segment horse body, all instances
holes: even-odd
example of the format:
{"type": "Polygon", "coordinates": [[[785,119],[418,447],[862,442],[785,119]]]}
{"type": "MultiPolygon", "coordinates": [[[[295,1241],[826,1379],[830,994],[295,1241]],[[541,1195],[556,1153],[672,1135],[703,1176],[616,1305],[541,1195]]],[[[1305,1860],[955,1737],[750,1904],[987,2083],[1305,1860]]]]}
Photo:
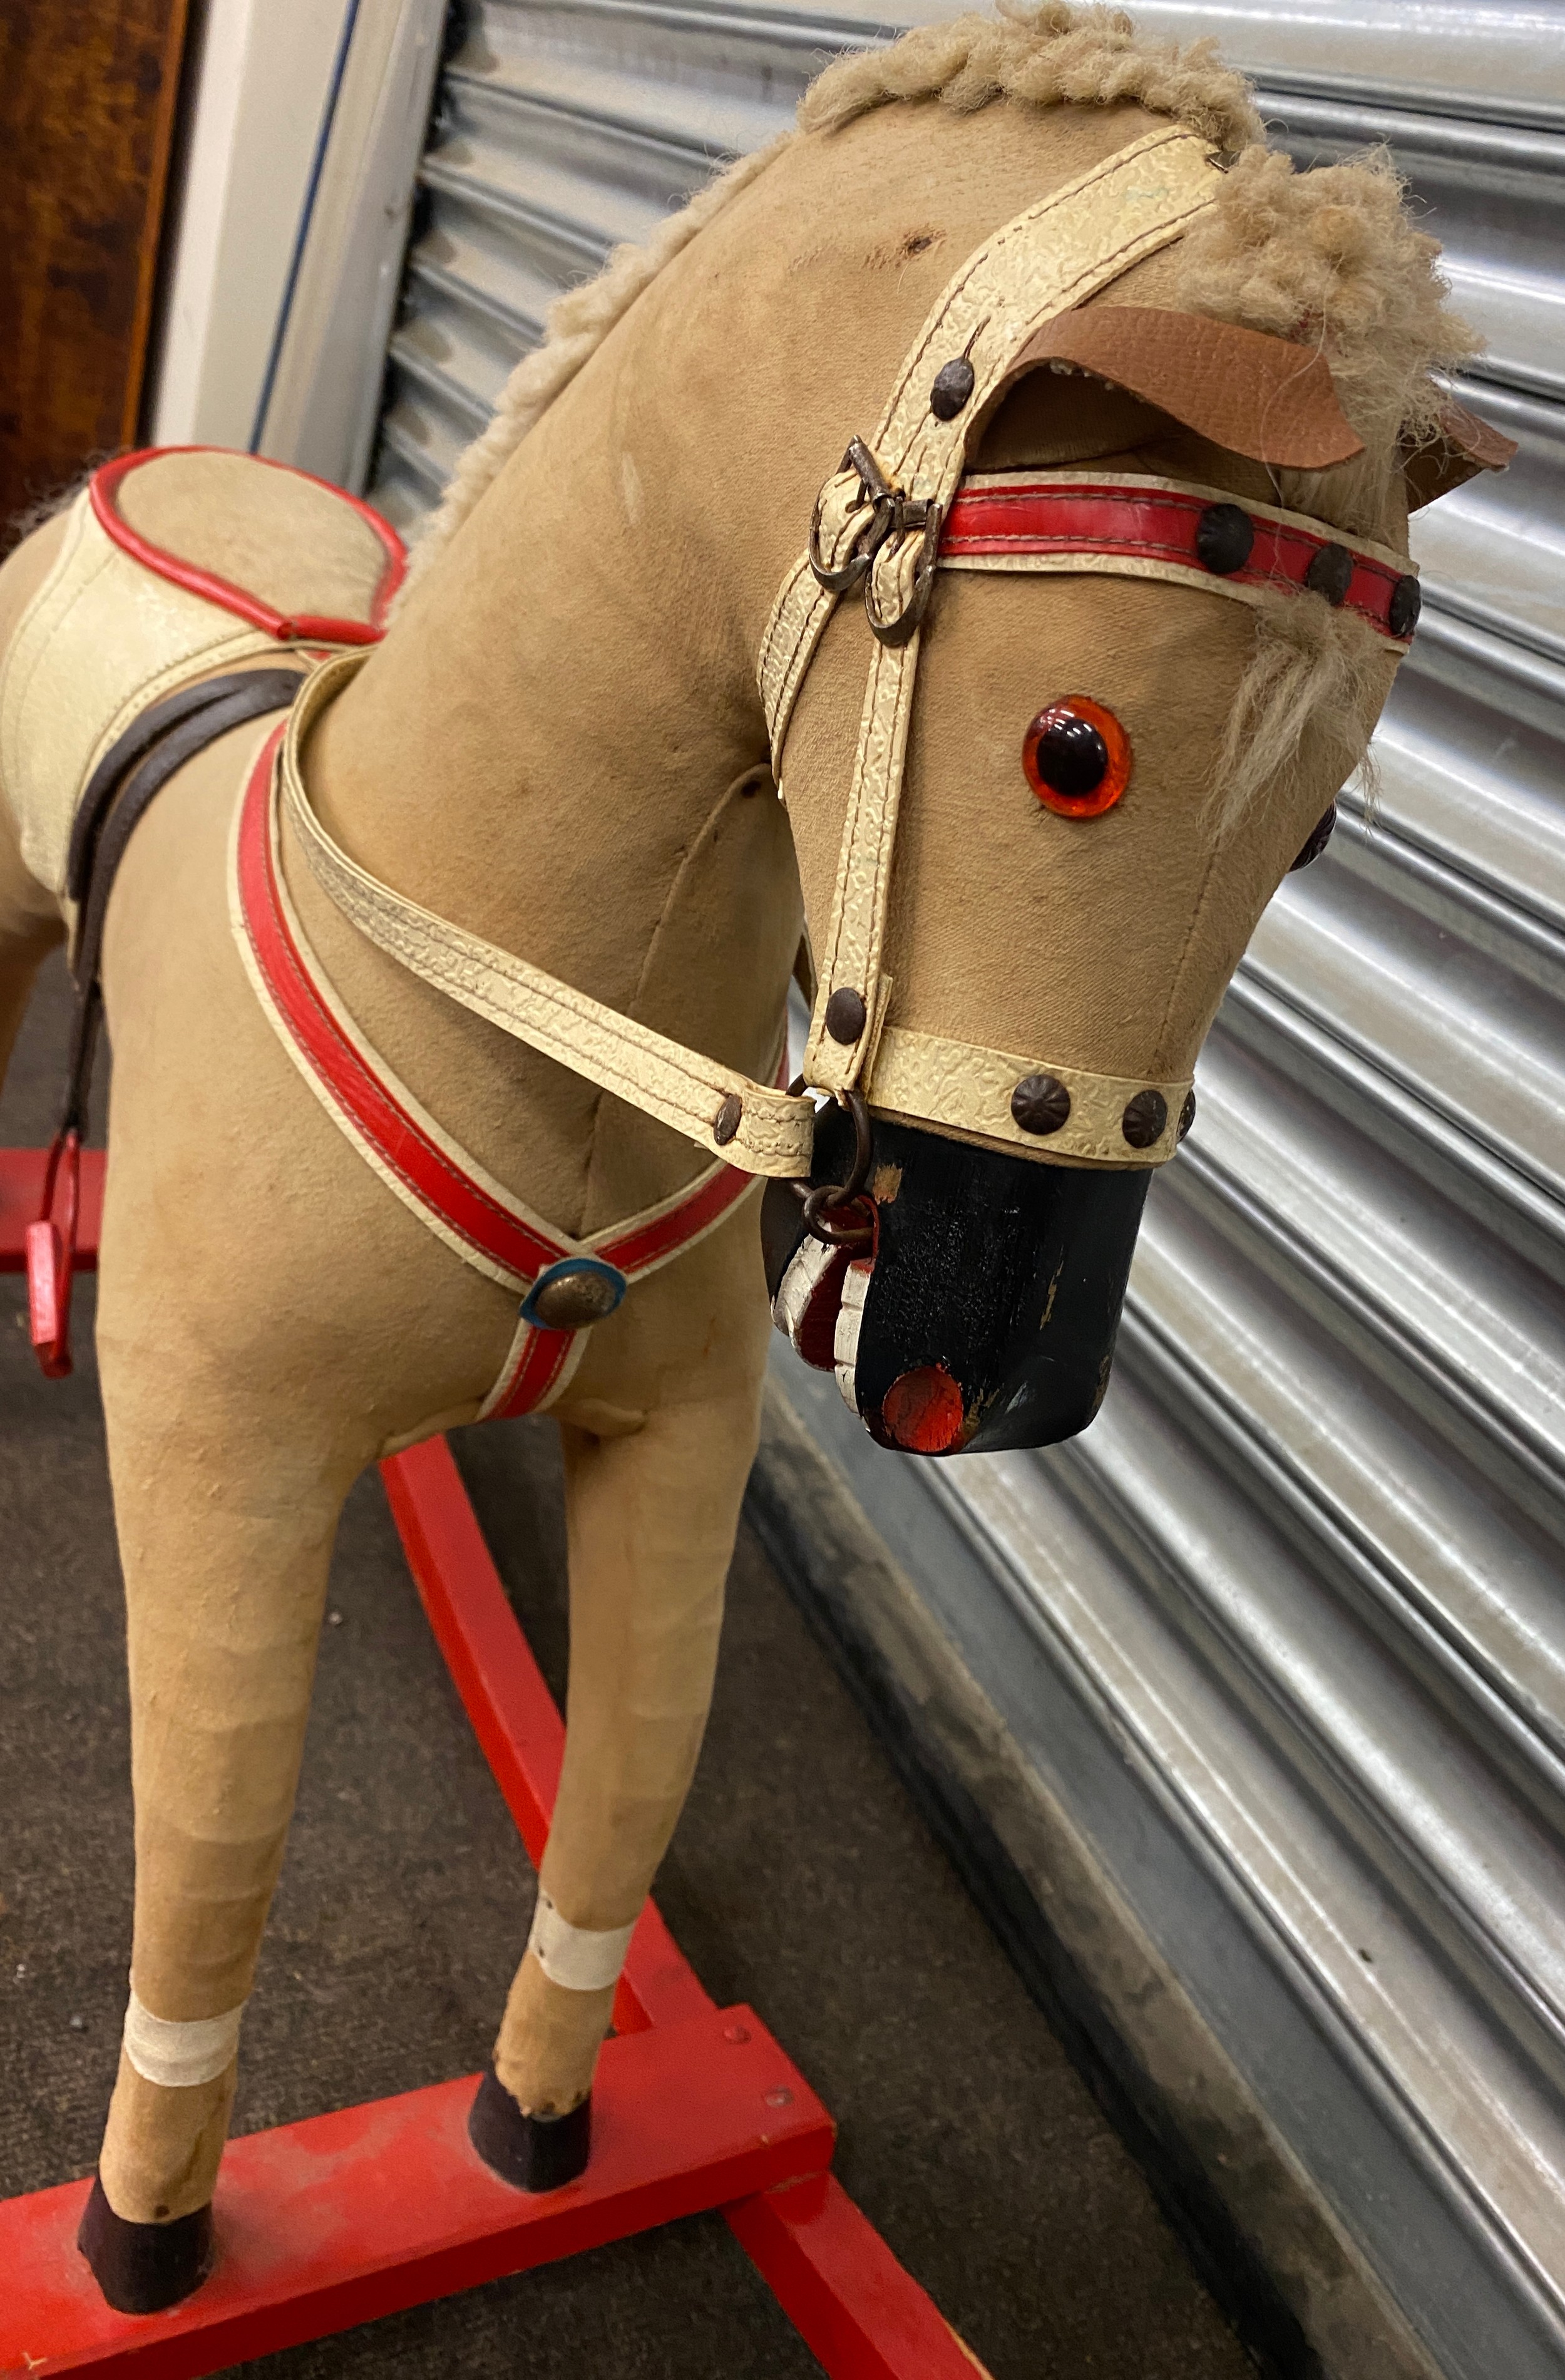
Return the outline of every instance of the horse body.
{"type": "MultiPolygon", "coordinates": [[[[885,106],[780,151],[655,277],[533,427],[313,733],[305,758],[310,801],[336,841],[389,884],[668,1035],[763,1081],[775,1062],[783,997],[806,913],[818,941],[829,914],[864,689],[866,624],[847,603],[828,626],[790,728],[777,800],[754,668],[771,604],[846,434],[871,427],[916,328],[964,257],[1024,207],[1166,120],[1123,103],[1036,109],[885,106]]],[[[236,798],[263,736],[246,726],[187,764],[134,834],[109,917],[103,986],[115,1057],[97,1338],[129,1621],[138,1868],[133,1990],[170,2025],[223,2018],[248,1994],[296,1787],[333,1535],[347,1487],[381,1453],[478,1415],[507,1356],[516,1300],[443,1246],[376,1178],[309,1091],[257,1002],[229,929],[225,856],[236,798]]],[[[1185,1075],[1256,917],[1341,782],[1328,725],[1309,719],[1285,783],[1224,824],[1212,806],[1212,771],[1255,656],[1256,615],[1239,603],[1126,577],[986,577],[945,576],[920,677],[887,959],[900,1020],[1121,1077],[1185,1075]],[[1044,702],[1085,691],[1113,706],[1136,743],[1136,798],[1090,825],[1041,814],[1021,777],[1021,733],[1044,702]]],[[[569,1926],[609,1937],[635,1922],[690,1780],[710,1695],[725,1575],[757,1432],[769,1313],[753,1199],[598,1324],[555,1410],[564,1446],[573,1609],[566,1761],[540,1886],[569,1926]]],[[[359,935],[316,880],[285,824],[284,869],[308,933],[351,1015],[444,1129],[543,1217],[581,1236],[674,1191],[694,1171],[679,1135],[444,998],[359,935]]],[[[1276,470],[1101,382],[1038,372],[1002,401],[970,467],[1100,465],[1278,503],[1276,470]]],[[[121,2224],[168,2227],[211,2203],[236,2068],[182,2086],[153,2081],[123,2057],[100,2167],[106,2204],[121,2224]]],[[[525,1956],[495,2048],[498,2079],[523,2114],[556,2119],[586,2097],[613,1990],[562,1985],[525,1956]]],[[[0,1055],[61,911],[25,869],[0,805],[0,1055]]],[[[1405,545],[1401,473],[1384,439],[1366,463],[1316,475],[1310,510],[1356,534],[1405,545]]],[[[0,574],[0,650],[49,566],[59,524],[42,528],[0,574]]],[[[1121,276],[1114,302],[1170,305],[1176,273],[1166,253],[1121,276]]],[[[1363,743],[1396,663],[1380,649],[1353,680],[1363,743]]]]}

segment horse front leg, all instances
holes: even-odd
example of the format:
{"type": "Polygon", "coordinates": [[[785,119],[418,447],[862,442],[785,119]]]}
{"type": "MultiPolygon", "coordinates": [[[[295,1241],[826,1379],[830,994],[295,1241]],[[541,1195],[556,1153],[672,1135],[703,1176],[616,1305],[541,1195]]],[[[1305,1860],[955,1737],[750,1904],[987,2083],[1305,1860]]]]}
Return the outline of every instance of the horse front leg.
{"type": "Polygon", "coordinates": [[[295,1419],[223,1390],[173,1398],[140,1360],[126,1367],[105,1332],[103,1390],[127,1600],[136,1844],[136,1900],[129,2010],[98,2173],[79,2241],[107,2300],[125,2312],[152,2312],[188,2294],[210,2266],[212,2252],[211,2204],[235,2090],[239,2027],[283,1852],[299,1771],[333,1539],[352,1465],[328,1465],[295,1419]]]}
{"type": "Polygon", "coordinates": [[[495,2168],[528,2189],[547,2188],[575,2177],[588,2159],[588,2095],[628,1939],[680,1813],[697,1761],[711,1694],[727,1572],[758,1429],[759,1381],[715,1401],[654,1412],[637,1436],[604,1439],[564,1427],[570,1572],[571,1633],[566,1749],[532,1934],[510,1991],[493,2064],[473,2110],[474,2143],[495,2168]]]}

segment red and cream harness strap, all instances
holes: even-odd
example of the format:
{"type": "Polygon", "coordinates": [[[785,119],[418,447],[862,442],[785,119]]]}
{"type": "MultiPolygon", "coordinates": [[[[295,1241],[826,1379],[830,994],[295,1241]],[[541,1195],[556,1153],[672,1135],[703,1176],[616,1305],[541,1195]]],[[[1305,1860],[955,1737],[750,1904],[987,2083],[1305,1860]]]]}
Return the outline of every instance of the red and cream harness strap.
{"type": "Polygon", "coordinates": [[[577,1241],[540,1219],[456,1145],[361,1036],[339,1001],[304,932],[283,876],[278,847],[278,763],[285,730],[271,735],[254,764],[236,816],[229,878],[231,911],[238,947],[262,1006],[306,1081],[368,1163],[416,1215],[469,1265],[524,1298],[518,1325],[500,1377],[480,1410],[480,1419],[542,1411],[564,1392],[581,1354],[585,1327],[614,1310],[629,1286],[705,1238],[754,1185],[754,1176],[720,1162],[708,1167],[685,1189],[628,1220],[577,1241]]]}
{"type": "Polygon", "coordinates": [[[1100,475],[1086,469],[1049,473],[1022,470],[968,474],[947,516],[938,555],[941,568],[1145,576],[1258,604],[1274,592],[1319,592],[1336,607],[1353,612],[1402,651],[1418,616],[1418,581],[1404,557],[1378,544],[1330,536],[1318,520],[1253,502],[1239,504],[1229,492],[1145,475],[1100,475]]]}

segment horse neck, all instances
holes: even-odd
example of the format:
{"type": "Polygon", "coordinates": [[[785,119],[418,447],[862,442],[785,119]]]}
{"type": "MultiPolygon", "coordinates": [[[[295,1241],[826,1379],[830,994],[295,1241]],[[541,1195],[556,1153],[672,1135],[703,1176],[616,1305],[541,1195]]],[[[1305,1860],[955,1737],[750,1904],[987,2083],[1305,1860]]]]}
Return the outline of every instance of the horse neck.
{"type": "Polygon", "coordinates": [[[321,726],[309,777],[321,814],[366,866],[433,908],[618,1006],[628,1002],[681,860],[728,784],[764,754],[764,735],[747,659],[725,621],[732,608],[725,589],[689,566],[675,488],[649,496],[613,424],[616,373],[583,374],[528,439],[455,541],[431,567],[374,654],[321,726]]]}

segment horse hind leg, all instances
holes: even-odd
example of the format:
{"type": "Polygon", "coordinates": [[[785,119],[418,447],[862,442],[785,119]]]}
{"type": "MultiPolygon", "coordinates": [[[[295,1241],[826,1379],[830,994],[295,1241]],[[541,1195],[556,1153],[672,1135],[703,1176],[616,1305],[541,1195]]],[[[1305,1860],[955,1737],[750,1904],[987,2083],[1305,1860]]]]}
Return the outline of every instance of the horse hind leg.
{"type": "MultiPolygon", "coordinates": [[[[0,1087],[3,1083],[41,960],[64,938],[64,925],[56,898],[30,875],[22,859],[18,828],[6,787],[0,785],[0,1087]]],[[[53,564],[64,529],[64,520],[48,522],[24,541],[0,566],[0,662],[29,601],[53,564]]]]}
{"type": "Polygon", "coordinates": [[[0,796],[0,1088],[3,1085],[41,962],[63,940],[64,927],[57,903],[28,872],[21,857],[17,830],[7,804],[0,796]]]}
{"type": "Polygon", "coordinates": [[[724,1585],[758,1424],[758,1383],[719,1400],[654,1413],[637,1436],[605,1439],[564,1428],[571,1580],[571,1635],[566,1746],[555,1812],[540,1876],[540,1913],[509,1995],[492,2064],[472,2108],[473,2144],[502,2177],[527,2189],[544,2190],[576,2178],[588,2161],[589,2093],[598,2052],[611,2020],[618,1966],[683,1804],[700,1747],[715,1670],[724,1585]]]}
{"type": "Polygon", "coordinates": [[[251,1409],[192,1366],[176,1394],[120,1346],[112,1311],[101,1334],[111,1464],[127,1598],[136,1837],[136,1890],[130,2008],[99,2166],[79,2242],[107,2301],[123,2312],[153,2313],[188,2295],[212,2260],[212,2201],[236,2086],[239,2026],[281,1862],[300,1767],[333,1536],[353,1464],[328,1463],[285,1414],[251,1409]]]}

